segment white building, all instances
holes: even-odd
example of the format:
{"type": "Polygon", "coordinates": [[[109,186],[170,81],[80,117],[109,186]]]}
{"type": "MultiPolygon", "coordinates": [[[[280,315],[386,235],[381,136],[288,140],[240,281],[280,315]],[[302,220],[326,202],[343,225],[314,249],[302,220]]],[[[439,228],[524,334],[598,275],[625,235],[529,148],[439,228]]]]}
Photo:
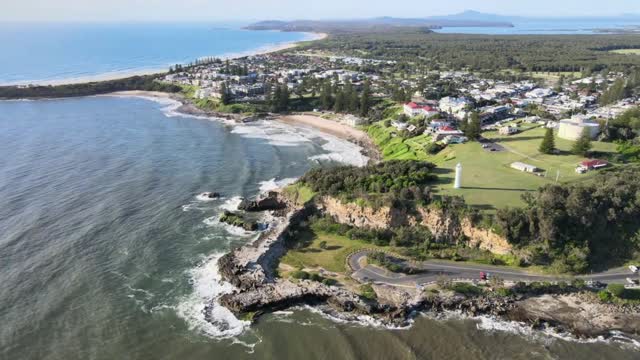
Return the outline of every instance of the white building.
{"type": "Polygon", "coordinates": [[[471,104],[471,101],[463,97],[459,98],[451,97],[443,97],[439,102],[439,107],[441,111],[450,113],[455,114],[461,112],[465,110],[467,106],[471,104]]]}
{"type": "Polygon", "coordinates": [[[532,173],[538,171],[538,168],[535,166],[527,164],[520,162],[515,162],[511,164],[511,168],[525,172],[529,172],[532,173]]]}
{"type": "Polygon", "coordinates": [[[509,126],[504,126],[499,128],[499,131],[498,131],[500,135],[510,135],[515,134],[518,132],[518,128],[515,126],[507,125],[509,126]]]}
{"type": "Polygon", "coordinates": [[[592,139],[598,135],[600,131],[600,126],[598,123],[586,118],[582,117],[572,117],[574,118],[561,120],[559,123],[559,127],[558,136],[563,139],[576,141],[584,132],[587,128],[592,139]]]}
{"type": "Polygon", "coordinates": [[[346,125],[353,127],[356,127],[362,125],[366,123],[366,120],[362,118],[350,114],[343,117],[342,122],[346,125]]]}

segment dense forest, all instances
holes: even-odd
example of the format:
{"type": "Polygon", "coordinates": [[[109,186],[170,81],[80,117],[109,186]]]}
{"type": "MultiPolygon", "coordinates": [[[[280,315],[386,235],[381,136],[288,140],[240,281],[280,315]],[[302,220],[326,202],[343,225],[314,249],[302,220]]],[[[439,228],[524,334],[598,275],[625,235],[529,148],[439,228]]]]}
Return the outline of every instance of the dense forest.
{"type": "Polygon", "coordinates": [[[495,224],[500,232],[520,250],[520,257],[526,262],[532,264],[551,265],[553,269],[559,272],[583,272],[589,269],[618,265],[631,258],[637,258],[640,254],[640,183],[640,168],[627,168],[623,170],[604,172],[593,181],[566,185],[547,185],[533,194],[527,193],[523,197],[527,205],[523,208],[508,208],[499,210],[496,215],[495,224]]]}
{"type": "Polygon", "coordinates": [[[176,93],[182,90],[179,86],[156,81],[156,76],[148,75],[150,76],[137,76],[121,79],[97,82],[51,86],[31,86],[27,87],[11,86],[0,87],[0,99],[30,99],[45,98],[68,97],[86,96],[104,94],[119,91],[135,90],[148,91],[156,91],[176,93]]]}
{"type": "Polygon", "coordinates": [[[468,67],[474,70],[491,70],[518,69],[524,71],[599,71],[606,68],[613,70],[626,70],[640,65],[640,56],[632,56],[610,52],[610,50],[640,48],[640,37],[631,35],[596,35],[592,36],[550,35],[541,36],[531,35],[511,35],[497,36],[485,35],[441,34],[417,30],[409,31],[405,30],[397,32],[380,32],[336,34],[324,40],[307,44],[304,48],[322,50],[362,57],[362,56],[405,62],[420,62],[429,64],[435,67],[441,65],[457,69],[468,67]]]}

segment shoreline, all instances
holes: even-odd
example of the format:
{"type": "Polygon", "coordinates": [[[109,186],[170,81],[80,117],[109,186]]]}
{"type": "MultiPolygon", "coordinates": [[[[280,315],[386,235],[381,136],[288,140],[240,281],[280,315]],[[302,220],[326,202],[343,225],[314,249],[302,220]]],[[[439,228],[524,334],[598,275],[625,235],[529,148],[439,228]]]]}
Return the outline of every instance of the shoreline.
{"type": "Polygon", "coordinates": [[[637,305],[600,304],[596,295],[584,289],[571,286],[552,288],[542,291],[527,288],[510,295],[487,293],[475,295],[418,291],[414,289],[404,289],[381,283],[370,283],[377,294],[377,299],[365,299],[348,286],[326,284],[311,280],[294,281],[277,276],[278,261],[287,252],[289,239],[309,217],[321,212],[321,208],[311,204],[297,206],[294,199],[287,199],[287,210],[279,216],[279,225],[271,231],[263,234],[258,239],[232,251],[218,260],[218,268],[223,280],[233,285],[234,291],[212,299],[205,309],[205,315],[208,321],[213,321],[211,310],[218,306],[222,306],[231,311],[237,318],[254,321],[264,314],[287,310],[301,306],[308,306],[340,321],[360,323],[366,318],[385,327],[404,328],[411,326],[413,319],[419,314],[436,315],[454,312],[467,319],[473,319],[484,316],[500,321],[512,323],[542,334],[546,332],[579,340],[592,339],[606,340],[617,337],[619,332],[633,340],[638,335],[639,314],[637,305]]]}
{"type": "MultiPolygon", "coordinates": [[[[296,127],[310,128],[346,141],[353,143],[361,148],[361,153],[367,157],[371,161],[378,162],[383,158],[378,149],[366,132],[332,120],[325,119],[315,115],[314,114],[272,114],[264,119],[269,120],[296,127]]],[[[110,96],[133,97],[172,100],[181,103],[176,112],[189,116],[201,116],[233,120],[237,122],[250,122],[255,119],[252,117],[246,117],[239,114],[232,114],[215,112],[202,110],[194,105],[191,101],[181,94],[149,91],[133,90],[129,91],[122,91],[96,96],[110,96]]]]}
{"type": "MultiPolygon", "coordinates": [[[[171,64],[166,67],[151,68],[132,70],[122,70],[110,71],[105,73],[76,77],[47,80],[25,80],[6,82],[0,82],[0,87],[25,86],[52,86],[81,84],[117,80],[138,76],[158,75],[166,73],[171,64]]],[[[269,44],[254,49],[236,53],[227,53],[220,55],[210,57],[218,57],[224,60],[229,59],[229,60],[252,56],[258,56],[281,51],[293,48],[297,46],[302,42],[322,40],[329,36],[325,33],[307,32],[303,32],[308,38],[295,41],[281,43],[269,44]]],[[[206,55],[199,58],[206,58],[206,55]]]]}

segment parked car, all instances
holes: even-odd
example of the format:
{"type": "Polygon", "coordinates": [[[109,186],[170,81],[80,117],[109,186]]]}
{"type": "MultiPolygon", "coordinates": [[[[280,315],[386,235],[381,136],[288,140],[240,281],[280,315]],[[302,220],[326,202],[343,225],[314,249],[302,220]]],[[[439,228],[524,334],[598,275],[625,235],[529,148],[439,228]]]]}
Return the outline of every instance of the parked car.
{"type": "Polygon", "coordinates": [[[480,280],[487,280],[487,274],[484,272],[480,272],[480,280]]]}
{"type": "Polygon", "coordinates": [[[637,273],[639,269],[638,268],[637,266],[631,265],[630,264],[629,269],[632,273],[637,273]]]}
{"type": "Polygon", "coordinates": [[[626,281],[631,285],[638,285],[638,281],[630,278],[626,278],[626,281]]]}

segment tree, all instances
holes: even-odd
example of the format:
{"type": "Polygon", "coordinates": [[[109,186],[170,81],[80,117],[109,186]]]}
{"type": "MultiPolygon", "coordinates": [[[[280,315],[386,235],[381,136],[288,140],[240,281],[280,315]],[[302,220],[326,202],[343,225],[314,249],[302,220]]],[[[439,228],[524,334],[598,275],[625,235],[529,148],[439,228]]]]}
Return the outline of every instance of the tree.
{"type": "Polygon", "coordinates": [[[276,85],[271,94],[270,103],[271,111],[274,112],[279,112],[280,108],[281,88],[279,85],[276,85]]]}
{"type": "Polygon", "coordinates": [[[345,100],[345,92],[339,89],[337,91],[333,108],[336,113],[340,113],[344,112],[346,107],[345,100]]]}
{"type": "Polygon", "coordinates": [[[543,154],[552,154],[555,150],[555,141],[553,129],[549,128],[547,128],[544,138],[541,143],[539,148],[539,152],[543,154]]]}
{"type": "Polygon", "coordinates": [[[326,110],[332,109],[331,108],[333,104],[332,91],[332,87],[330,81],[326,81],[322,87],[320,97],[321,107],[326,110]]]}
{"type": "Polygon", "coordinates": [[[285,83],[281,88],[280,94],[278,110],[281,111],[287,111],[289,108],[290,92],[288,87],[285,83]]]}
{"type": "Polygon", "coordinates": [[[479,116],[477,112],[473,112],[467,123],[465,124],[464,129],[465,136],[472,140],[476,140],[480,137],[481,133],[481,122],[479,116]]]}
{"type": "Polygon", "coordinates": [[[231,96],[225,82],[222,82],[221,86],[220,87],[220,97],[222,104],[226,105],[230,103],[231,101],[231,96]]]}
{"type": "Polygon", "coordinates": [[[371,95],[370,84],[369,80],[365,80],[362,93],[360,100],[360,116],[365,118],[368,114],[371,106],[371,95]]]}
{"type": "Polygon", "coordinates": [[[588,154],[592,147],[591,140],[591,132],[589,128],[584,128],[581,135],[574,144],[572,148],[572,153],[576,155],[585,156],[588,154]]]}

